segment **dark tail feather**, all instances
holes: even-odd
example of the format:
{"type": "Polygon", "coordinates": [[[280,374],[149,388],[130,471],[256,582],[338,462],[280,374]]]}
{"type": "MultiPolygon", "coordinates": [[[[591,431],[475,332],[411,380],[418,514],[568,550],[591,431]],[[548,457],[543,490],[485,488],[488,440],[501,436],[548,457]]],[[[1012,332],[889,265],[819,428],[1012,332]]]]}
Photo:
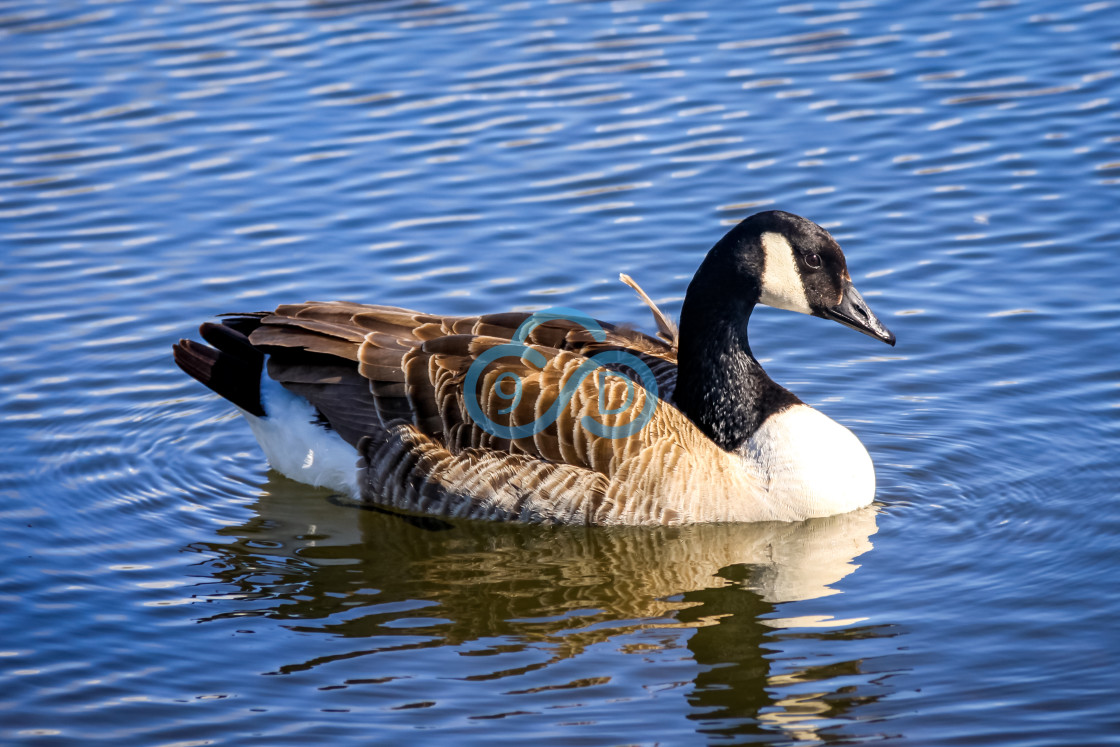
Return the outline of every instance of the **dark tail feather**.
{"type": "Polygon", "coordinates": [[[190,340],[182,340],[173,346],[175,361],[183,371],[242,409],[258,416],[266,415],[260,400],[260,380],[265,356],[253,347],[245,335],[229,326],[207,323],[200,327],[201,335],[212,347],[190,340]]]}
{"type": "Polygon", "coordinates": [[[263,354],[254,347],[246,335],[226,324],[216,324],[207,322],[200,326],[199,331],[204,340],[219,351],[233,356],[248,363],[252,363],[258,366],[263,362],[263,354]]]}
{"type": "Polygon", "coordinates": [[[271,314],[271,312],[241,312],[239,313],[229,313],[218,315],[224,318],[220,326],[230,328],[246,336],[261,325],[261,320],[271,314]]]}

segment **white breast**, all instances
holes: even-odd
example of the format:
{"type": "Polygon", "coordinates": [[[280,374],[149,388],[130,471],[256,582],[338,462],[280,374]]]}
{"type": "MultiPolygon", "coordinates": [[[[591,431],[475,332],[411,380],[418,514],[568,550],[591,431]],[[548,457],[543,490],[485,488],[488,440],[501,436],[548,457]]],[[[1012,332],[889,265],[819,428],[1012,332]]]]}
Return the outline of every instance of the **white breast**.
{"type": "Polygon", "coordinates": [[[869,454],[852,431],[806,405],[796,405],[767,419],[747,444],[744,455],[762,475],[768,489],[768,501],[777,508],[800,519],[827,516],[846,512],[871,503],[875,493],[875,473],[869,454]]]}

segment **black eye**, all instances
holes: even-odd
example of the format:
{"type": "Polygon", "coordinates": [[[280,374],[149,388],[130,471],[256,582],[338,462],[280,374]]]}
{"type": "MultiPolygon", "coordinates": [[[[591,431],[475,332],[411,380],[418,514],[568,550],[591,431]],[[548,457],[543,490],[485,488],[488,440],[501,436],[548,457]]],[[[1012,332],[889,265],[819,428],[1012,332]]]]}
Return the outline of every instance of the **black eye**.
{"type": "Polygon", "coordinates": [[[808,267],[815,269],[821,268],[822,264],[821,255],[814,253],[803,256],[804,261],[808,267]]]}

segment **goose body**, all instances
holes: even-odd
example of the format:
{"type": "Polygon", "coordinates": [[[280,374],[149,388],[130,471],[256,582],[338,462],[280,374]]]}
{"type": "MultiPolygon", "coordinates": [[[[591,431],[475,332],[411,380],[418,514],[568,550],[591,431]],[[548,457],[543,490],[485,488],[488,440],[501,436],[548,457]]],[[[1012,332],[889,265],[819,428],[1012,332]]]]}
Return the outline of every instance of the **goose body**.
{"type": "Polygon", "coordinates": [[[514,312],[468,317],[437,316],[393,307],[337,302],[285,305],[272,312],[233,315],[199,330],[209,346],[185,339],[175,346],[175,360],[186,372],[232,402],[245,416],[271,465],[286,476],[393,509],[449,516],[551,523],[662,524],[733,521],[794,521],[846,512],[872,502],[876,484],[871,459],[855,435],[771,380],[750,352],[746,325],[757,302],[832,319],[893,345],[894,339],[853,288],[841,249],[824,229],[798,216],[773,210],[746,218],[710,250],[688,288],[678,331],[644,295],[661,329],[658,337],[590,319],[570,310],[536,314],[514,312]]]}

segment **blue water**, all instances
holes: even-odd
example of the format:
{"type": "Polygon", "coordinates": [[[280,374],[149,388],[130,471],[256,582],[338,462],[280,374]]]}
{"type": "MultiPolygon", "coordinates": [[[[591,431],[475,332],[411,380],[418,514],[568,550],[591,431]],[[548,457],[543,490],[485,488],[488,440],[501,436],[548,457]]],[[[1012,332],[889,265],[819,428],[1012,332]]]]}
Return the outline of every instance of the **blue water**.
{"type": "Polygon", "coordinates": [[[7,744],[636,744],[835,743],[1055,745],[1117,744],[1120,602],[1120,251],[1120,4],[1020,0],[807,3],[529,2],[44,2],[2,2],[0,32],[0,742],[7,744]],[[875,509],[801,525],[695,527],[669,530],[554,529],[461,522],[443,530],[360,509],[269,472],[245,422],[171,363],[170,344],[218,312],[266,309],[292,300],[354,299],[460,314],[561,305],[651,329],[650,315],[616,276],[628,271],[674,316],[695,266],[731,223],[769,207],[790,210],[827,226],[844,246],[856,285],[900,340],[893,350],[832,323],[762,308],[752,318],[752,344],[773,377],[857,432],[875,459],[880,489],[875,509]]]}

